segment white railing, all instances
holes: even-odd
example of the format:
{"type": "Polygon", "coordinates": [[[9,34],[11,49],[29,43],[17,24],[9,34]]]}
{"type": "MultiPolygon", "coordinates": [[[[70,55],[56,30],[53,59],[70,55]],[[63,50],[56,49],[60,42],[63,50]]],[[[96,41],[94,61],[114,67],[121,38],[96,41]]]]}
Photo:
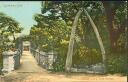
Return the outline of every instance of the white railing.
{"type": "Polygon", "coordinates": [[[36,60],[38,64],[42,67],[46,69],[50,69],[48,70],[53,69],[53,63],[55,62],[56,58],[57,58],[56,53],[51,52],[47,53],[42,51],[40,51],[30,48],[30,50],[32,54],[36,60]]]}

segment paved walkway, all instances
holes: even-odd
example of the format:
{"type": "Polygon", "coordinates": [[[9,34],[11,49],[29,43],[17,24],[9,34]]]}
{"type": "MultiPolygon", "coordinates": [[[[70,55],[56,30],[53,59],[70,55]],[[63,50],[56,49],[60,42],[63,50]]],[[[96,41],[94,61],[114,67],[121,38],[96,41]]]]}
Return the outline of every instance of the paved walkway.
{"type": "Polygon", "coordinates": [[[21,59],[21,64],[20,68],[15,72],[24,73],[39,73],[43,72],[43,73],[47,70],[41,69],[43,68],[39,67],[36,61],[32,55],[29,53],[31,52],[25,51],[24,50],[23,55],[21,59]]]}
{"type": "Polygon", "coordinates": [[[0,77],[0,82],[128,82],[126,80],[126,76],[114,75],[101,75],[85,74],[80,74],[76,73],[74,74],[68,75],[64,73],[51,73],[40,67],[39,67],[37,63],[33,57],[29,52],[25,51],[24,50],[23,55],[21,59],[21,66],[16,70],[11,73],[10,73],[7,75],[2,79],[0,77]],[[3,80],[4,78],[4,81],[3,80]]]}

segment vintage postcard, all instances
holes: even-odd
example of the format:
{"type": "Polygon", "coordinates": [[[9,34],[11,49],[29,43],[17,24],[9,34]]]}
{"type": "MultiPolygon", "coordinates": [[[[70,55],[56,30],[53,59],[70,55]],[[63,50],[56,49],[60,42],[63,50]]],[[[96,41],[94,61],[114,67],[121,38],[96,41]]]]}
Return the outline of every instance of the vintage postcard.
{"type": "Polygon", "coordinates": [[[127,65],[128,58],[127,54],[128,46],[128,28],[127,24],[128,20],[127,14],[128,10],[127,5],[127,1],[0,1],[0,82],[127,82],[128,64],[127,65]]]}

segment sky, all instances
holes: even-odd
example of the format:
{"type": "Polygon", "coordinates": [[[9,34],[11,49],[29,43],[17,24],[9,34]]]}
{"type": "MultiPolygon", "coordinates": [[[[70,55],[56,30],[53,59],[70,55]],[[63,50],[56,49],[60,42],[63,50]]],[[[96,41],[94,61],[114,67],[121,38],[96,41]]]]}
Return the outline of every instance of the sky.
{"type": "Polygon", "coordinates": [[[21,27],[25,28],[24,29],[21,34],[25,34],[26,35],[27,33],[28,35],[31,27],[32,26],[37,23],[36,22],[35,20],[34,22],[33,15],[37,13],[41,13],[41,2],[39,1],[0,1],[0,12],[2,12],[9,16],[10,16],[19,22],[21,27]]]}

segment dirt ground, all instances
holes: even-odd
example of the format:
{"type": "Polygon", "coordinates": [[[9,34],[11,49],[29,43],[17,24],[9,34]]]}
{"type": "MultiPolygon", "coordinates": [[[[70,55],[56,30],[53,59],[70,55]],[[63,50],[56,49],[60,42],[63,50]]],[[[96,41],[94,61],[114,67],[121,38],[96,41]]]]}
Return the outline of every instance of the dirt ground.
{"type": "Polygon", "coordinates": [[[126,76],[122,76],[118,74],[112,75],[101,75],[93,74],[77,73],[73,73],[69,74],[63,73],[52,73],[44,69],[39,66],[38,65],[36,61],[30,53],[26,51],[25,50],[21,59],[21,65],[17,70],[13,71],[12,72],[0,77],[0,82],[127,82],[127,78],[126,76]]]}

